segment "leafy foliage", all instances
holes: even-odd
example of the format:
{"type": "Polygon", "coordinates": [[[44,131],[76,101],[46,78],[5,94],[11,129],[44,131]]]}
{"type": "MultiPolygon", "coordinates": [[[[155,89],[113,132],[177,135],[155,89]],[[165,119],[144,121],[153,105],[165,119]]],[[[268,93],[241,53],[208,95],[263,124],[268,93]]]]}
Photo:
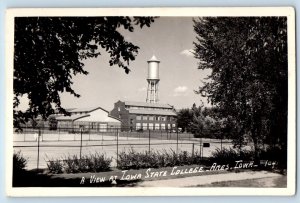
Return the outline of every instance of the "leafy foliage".
{"type": "Polygon", "coordinates": [[[63,163],[62,165],[61,160],[49,160],[47,163],[48,170],[52,173],[54,174],[58,174],[63,173],[63,163]]]}
{"type": "Polygon", "coordinates": [[[249,161],[254,160],[254,152],[251,150],[241,150],[237,151],[237,150],[231,148],[227,149],[228,148],[224,148],[222,149],[217,149],[213,152],[211,158],[210,156],[210,160],[212,163],[225,164],[229,164],[232,166],[236,165],[235,164],[235,161],[242,160],[244,160],[249,161]]]}
{"type": "Polygon", "coordinates": [[[50,115],[48,118],[49,126],[49,130],[57,130],[58,121],[57,120],[54,115],[50,115]]]}
{"type": "Polygon", "coordinates": [[[169,151],[157,152],[159,151],[154,152],[150,152],[146,151],[142,152],[138,152],[132,149],[131,149],[127,152],[124,151],[119,154],[118,159],[118,168],[124,170],[130,169],[153,168],[165,167],[185,165],[199,164],[202,163],[201,157],[197,152],[193,155],[189,153],[186,151],[184,151],[177,153],[174,151],[169,151]]]}
{"type": "Polygon", "coordinates": [[[13,155],[13,169],[14,173],[16,172],[20,172],[24,170],[27,165],[27,159],[23,157],[22,153],[20,152],[22,151],[17,151],[19,152],[14,152],[13,155]]]}
{"type": "Polygon", "coordinates": [[[60,93],[65,92],[72,94],[76,97],[81,96],[72,89],[72,76],[79,74],[88,74],[83,65],[83,60],[101,55],[100,50],[107,51],[110,55],[109,66],[116,65],[124,69],[127,74],[130,71],[128,67],[130,61],[134,60],[138,52],[139,47],[125,40],[120,31],[123,30],[133,32],[136,25],[141,27],[148,26],[155,21],[153,17],[81,17],[16,17],[15,22],[14,67],[14,126],[19,127],[21,123],[27,122],[29,118],[35,118],[40,114],[45,121],[56,109],[60,113],[68,114],[61,105],[60,97],[60,93]],[[29,101],[29,106],[28,110],[24,112],[17,109],[20,103],[20,96],[28,97],[29,101]]]}
{"type": "Polygon", "coordinates": [[[286,168],[287,164],[286,159],[286,151],[278,147],[268,147],[265,149],[261,149],[257,152],[256,156],[254,149],[250,150],[242,149],[239,150],[231,148],[227,149],[228,148],[218,149],[217,149],[213,152],[211,157],[209,157],[209,161],[212,163],[224,164],[228,164],[235,167],[236,161],[242,160],[245,161],[251,161],[266,160],[269,162],[275,162],[279,164],[276,167],[283,169],[286,168]]]}
{"type": "Polygon", "coordinates": [[[201,106],[197,107],[195,103],[190,109],[188,108],[179,110],[177,117],[177,123],[178,127],[182,128],[184,131],[193,133],[195,137],[217,138],[221,139],[230,137],[232,132],[230,128],[226,129],[225,120],[220,118],[219,117],[217,109],[213,107],[205,107],[201,106]]]}
{"type": "Polygon", "coordinates": [[[217,18],[200,18],[194,21],[194,29],[197,34],[197,40],[194,44],[195,57],[199,60],[199,69],[211,69],[212,71],[206,82],[199,89],[198,93],[208,98],[209,102],[217,107],[231,129],[234,132],[233,137],[235,144],[241,147],[245,141],[245,137],[251,137],[257,154],[263,143],[268,143],[273,145],[277,144],[286,149],[287,110],[287,19],[284,17],[219,17],[217,18]]]}
{"type": "Polygon", "coordinates": [[[77,155],[75,155],[66,157],[62,160],[56,159],[58,160],[49,160],[47,164],[48,169],[50,172],[55,174],[60,173],[69,173],[90,172],[98,172],[109,171],[110,169],[110,165],[112,161],[112,159],[105,156],[105,154],[101,154],[95,153],[97,154],[93,154],[82,156],[81,160],[77,155]]]}
{"type": "Polygon", "coordinates": [[[286,150],[281,148],[277,146],[273,147],[274,146],[270,146],[266,148],[268,149],[262,150],[260,152],[260,159],[265,160],[278,162],[278,167],[281,168],[285,168],[287,167],[287,163],[286,159],[287,155],[287,151],[286,150]]]}

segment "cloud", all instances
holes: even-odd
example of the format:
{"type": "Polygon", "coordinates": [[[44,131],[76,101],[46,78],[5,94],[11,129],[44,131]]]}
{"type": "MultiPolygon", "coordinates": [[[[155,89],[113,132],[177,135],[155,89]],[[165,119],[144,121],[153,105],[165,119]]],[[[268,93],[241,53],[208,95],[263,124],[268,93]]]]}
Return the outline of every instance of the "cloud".
{"type": "Polygon", "coordinates": [[[182,51],[179,53],[182,55],[184,55],[188,57],[193,57],[194,55],[194,50],[192,49],[186,49],[182,51]]]}
{"type": "Polygon", "coordinates": [[[185,86],[180,86],[176,87],[173,91],[173,96],[186,96],[188,93],[188,88],[185,86]]]}

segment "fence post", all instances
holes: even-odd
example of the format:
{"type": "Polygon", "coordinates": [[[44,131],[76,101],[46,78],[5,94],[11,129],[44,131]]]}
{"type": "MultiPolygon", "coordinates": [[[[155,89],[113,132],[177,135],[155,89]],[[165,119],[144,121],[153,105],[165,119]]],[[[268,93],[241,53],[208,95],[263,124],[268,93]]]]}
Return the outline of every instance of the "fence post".
{"type": "Polygon", "coordinates": [[[194,143],[192,143],[192,157],[194,157],[194,143]]]}
{"type": "Polygon", "coordinates": [[[118,132],[118,128],[117,130],[117,135],[116,133],[117,139],[117,155],[116,162],[118,168],[118,137],[119,139],[118,132]]]}
{"type": "MultiPolygon", "coordinates": [[[[201,155],[202,153],[201,158],[202,160],[204,156],[203,154],[204,152],[203,142],[201,142],[202,146],[202,152],[201,155]]],[[[202,139],[202,138],[201,137],[201,139],[202,139]]]]}
{"type": "Polygon", "coordinates": [[[201,147],[202,143],[202,138],[199,138],[200,144],[199,153],[200,151],[200,158],[202,161],[202,151],[201,147]]]}
{"type": "Polygon", "coordinates": [[[80,128],[81,137],[80,142],[80,158],[81,160],[82,148],[82,128],[80,128]]]}
{"type": "Polygon", "coordinates": [[[168,139],[168,133],[169,129],[168,127],[166,136],[168,139]]]}
{"type": "Polygon", "coordinates": [[[150,130],[148,130],[149,132],[149,155],[151,150],[150,143],[150,130]]]}
{"type": "Polygon", "coordinates": [[[39,167],[39,149],[40,145],[39,147],[40,141],[40,139],[41,131],[39,127],[38,134],[38,147],[37,160],[37,170],[39,167]]]}
{"type": "Polygon", "coordinates": [[[222,137],[221,139],[221,152],[222,150],[222,137]]]}
{"type": "Polygon", "coordinates": [[[176,151],[178,155],[178,140],[179,142],[178,137],[178,127],[177,130],[177,134],[176,138],[177,142],[176,151]]]}

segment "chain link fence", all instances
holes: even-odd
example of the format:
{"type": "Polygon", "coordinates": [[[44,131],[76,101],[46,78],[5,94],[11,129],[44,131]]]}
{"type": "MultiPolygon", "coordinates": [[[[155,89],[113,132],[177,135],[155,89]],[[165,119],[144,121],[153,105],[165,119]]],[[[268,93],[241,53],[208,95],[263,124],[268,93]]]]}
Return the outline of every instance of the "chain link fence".
{"type": "Polygon", "coordinates": [[[28,159],[28,169],[42,168],[46,168],[48,160],[63,159],[66,157],[75,155],[79,157],[90,154],[97,153],[103,153],[107,156],[113,159],[112,165],[116,166],[119,153],[125,151],[134,150],[138,152],[151,151],[156,151],[160,152],[170,150],[178,153],[182,151],[186,151],[189,153],[198,153],[205,157],[210,156],[213,151],[218,148],[228,148],[232,145],[230,140],[224,140],[204,138],[194,138],[193,134],[180,132],[178,129],[170,131],[166,130],[145,130],[133,131],[115,128],[93,130],[79,129],[75,130],[70,128],[59,128],[55,130],[50,130],[47,128],[23,128],[22,131],[14,133],[14,151],[21,151],[24,157],[28,159]]]}

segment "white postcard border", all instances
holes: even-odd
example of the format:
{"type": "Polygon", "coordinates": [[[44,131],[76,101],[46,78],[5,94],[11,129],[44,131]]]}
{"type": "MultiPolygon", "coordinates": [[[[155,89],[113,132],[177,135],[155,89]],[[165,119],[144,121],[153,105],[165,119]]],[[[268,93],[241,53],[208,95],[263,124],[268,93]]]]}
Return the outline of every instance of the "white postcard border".
{"type": "Polygon", "coordinates": [[[296,79],[295,36],[295,13],[294,8],[290,7],[210,7],[202,8],[196,7],[194,8],[83,8],[67,8],[55,9],[51,8],[17,9],[8,9],[6,13],[6,37],[5,35],[6,53],[5,61],[6,67],[6,83],[5,116],[6,120],[5,127],[5,131],[6,183],[6,191],[8,196],[101,196],[197,196],[201,195],[210,196],[239,196],[243,195],[262,196],[271,195],[278,196],[295,194],[296,176],[296,79]],[[12,188],[12,168],[13,142],[12,138],[13,130],[13,63],[14,27],[14,17],[27,16],[100,16],[99,13],[103,16],[116,16],[120,15],[139,16],[233,16],[286,16],[288,24],[288,155],[287,178],[287,188],[211,188],[162,188],[158,187],[152,188],[54,188],[50,187],[42,188],[12,188]]]}

